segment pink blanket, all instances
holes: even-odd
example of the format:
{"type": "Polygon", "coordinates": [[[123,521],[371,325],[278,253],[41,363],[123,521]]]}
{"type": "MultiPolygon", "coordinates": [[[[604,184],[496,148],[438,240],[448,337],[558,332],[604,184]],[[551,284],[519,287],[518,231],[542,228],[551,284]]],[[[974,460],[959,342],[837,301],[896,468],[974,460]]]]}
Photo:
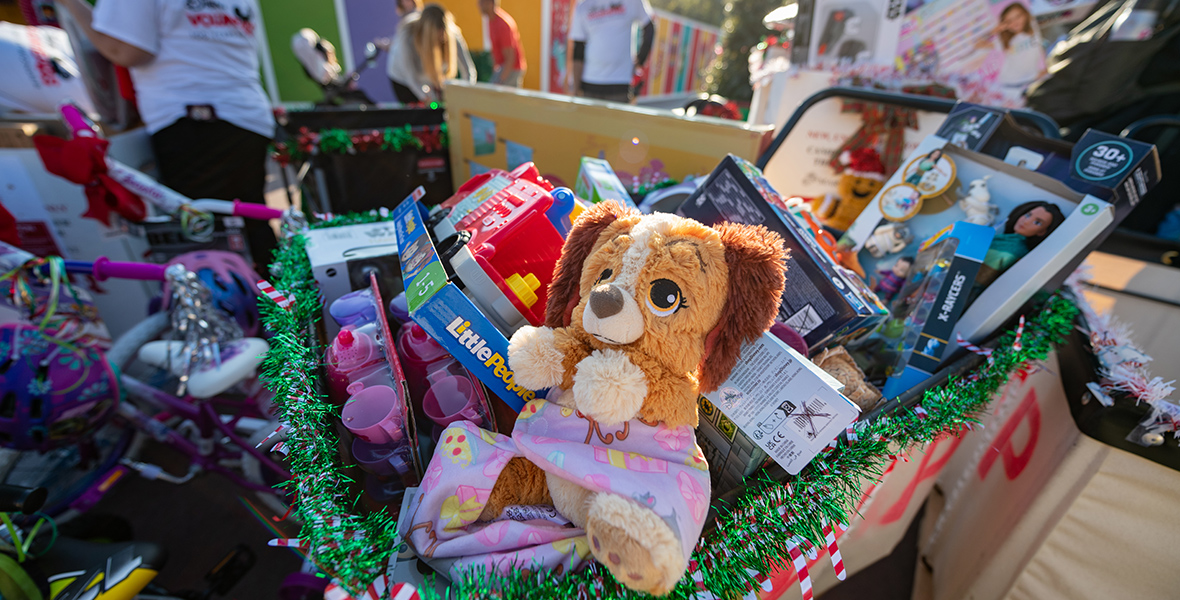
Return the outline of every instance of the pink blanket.
{"type": "Polygon", "coordinates": [[[416,553],[438,570],[453,574],[479,565],[502,572],[512,568],[547,569],[559,574],[578,568],[591,557],[584,532],[549,507],[510,507],[496,521],[476,523],[499,474],[511,457],[524,456],[544,470],[596,492],[615,493],[652,509],[677,533],[687,560],[700,535],[709,505],[711,488],[707,464],[690,427],[670,428],[634,420],[617,427],[605,427],[571,409],[537,399],[527,404],[518,418],[512,438],[479,429],[469,422],[458,422],[444,432],[423,481],[403,520],[409,520],[405,538],[416,553]]]}

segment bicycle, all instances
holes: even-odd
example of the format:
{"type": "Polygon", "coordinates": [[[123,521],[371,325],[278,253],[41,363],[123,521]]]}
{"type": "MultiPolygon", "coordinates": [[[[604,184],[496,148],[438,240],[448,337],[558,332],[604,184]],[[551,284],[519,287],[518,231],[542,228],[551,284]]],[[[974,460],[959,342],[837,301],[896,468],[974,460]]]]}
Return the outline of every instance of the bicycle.
{"type": "MultiPolygon", "coordinates": [[[[278,426],[265,412],[265,392],[251,377],[269,346],[262,339],[249,337],[227,340],[219,350],[218,362],[200,361],[188,373],[183,341],[155,339],[171,328],[171,314],[156,313],[116,340],[105,353],[105,360],[119,372],[117,384],[131,402],[119,402],[109,411],[134,426],[138,431],[183,453],[189,460],[188,472],[176,476],[155,465],[134,459],[134,450],[116,460],[108,457],[99,467],[106,469],[81,491],[72,481],[69,490],[59,490],[50,514],[83,513],[94,505],[108,488],[131,469],[145,477],[180,484],[205,471],[217,472],[239,486],[253,491],[268,508],[282,515],[287,507],[275,494],[273,486],[289,478],[288,472],[268,455],[269,446],[255,447],[278,426]],[[180,378],[180,395],[171,394],[125,372],[136,358],[152,367],[167,369],[180,378]]],[[[101,281],[111,277],[163,281],[167,278],[174,289],[188,288],[187,293],[200,293],[201,283],[181,266],[168,267],[139,263],[63,261],[58,269],[49,268],[55,261],[31,258],[23,263],[24,277],[49,277],[46,286],[62,285],[51,278],[67,273],[86,273],[101,281]]],[[[53,420],[53,398],[43,401],[30,391],[24,399],[20,391],[29,387],[16,370],[6,367],[0,375],[10,384],[6,397],[23,407],[25,403],[47,416],[40,422],[30,415],[21,423],[46,432],[8,441],[20,449],[50,450],[55,429],[62,422],[53,420]]],[[[32,326],[16,327],[0,326],[0,340],[15,340],[17,332],[29,338],[32,326]]],[[[47,347],[25,357],[30,365],[41,364],[52,350],[47,347]]],[[[71,423],[62,436],[81,437],[87,424],[71,423]]],[[[116,455],[135,446],[123,442],[110,450],[116,455]]],[[[9,275],[4,279],[19,280],[22,275],[9,275]]],[[[14,406],[14,415],[26,414],[14,406]]],[[[6,254],[17,252],[9,247],[6,254]]]]}

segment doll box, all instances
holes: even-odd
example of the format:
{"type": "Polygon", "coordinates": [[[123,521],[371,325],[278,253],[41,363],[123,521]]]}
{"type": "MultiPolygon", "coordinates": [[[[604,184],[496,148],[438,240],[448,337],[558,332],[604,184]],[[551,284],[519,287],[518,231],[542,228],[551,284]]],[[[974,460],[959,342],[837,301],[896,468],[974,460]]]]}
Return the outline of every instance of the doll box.
{"type": "Polygon", "coordinates": [[[448,280],[446,271],[428,234],[424,219],[425,210],[418,201],[408,200],[398,205],[391,214],[392,220],[387,223],[395,233],[410,317],[514,411],[519,412],[526,402],[536,398],[536,392],[516,385],[513,380],[513,372],[508,366],[508,340],[459,288],[448,280]]]}
{"type": "Polygon", "coordinates": [[[592,157],[582,157],[574,191],[576,196],[592,203],[597,203],[608,200],[614,200],[621,206],[639,210],[626,187],[606,160],[592,157]]]}
{"type": "MultiPolygon", "coordinates": [[[[977,206],[990,207],[990,219],[982,219],[999,234],[1010,236],[1007,220],[1019,217],[1013,212],[1029,201],[1044,201],[1055,206],[1061,215],[1042,241],[1013,254],[1014,262],[1008,262],[965,310],[954,332],[977,344],[1011,318],[1041,289],[1054,289],[1115,226],[1121,211],[1116,205],[1070,187],[1075,186],[1112,196],[1111,190],[1062,175],[1067,181],[1057,179],[1048,173],[1062,173],[1059,153],[1047,155],[1034,171],[990,155],[964,149],[941,137],[931,136],[923,140],[852,225],[842,241],[853,246],[866,273],[876,273],[900,257],[915,257],[920,243],[953,222],[971,218],[966,203],[969,196],[978,196],[970,190],[971,184],[982,180],[988,199],[977,206]],[[938,155],[936,171],[943,173],[940,183],[924,191],[917,188],[929,182],[915,175],[919,161],[938,155]]],[[[1138,165],[1147,169],[1155,150],[1150,147],[1138,165]]],[[[1126,203],[1122,192],[1111,200],[1126,203]]],[[[1125,187],[1126,177],[1117,187],[1125,187]]],[[[1144,186],[1151,177],[1143,176],[1144,186]]],[[[1135,170],[1127,169],[1126,178],[1135,170]]]]}
{"type": "Polygon", "coordinates": [[[728,378],[716,391],[705,394],[705,398],[772,459],[793,475],[797,474],[849,425],[858,419],[860,409],[840,393],[841,384],[773,335],[767,333],[754,343],[743,346],[740,359],[728,378]]]}
{"type": "Polygon", "coordinates": [[[1091,129],[1086,131],[1076,144],[1032,134],[1003,109],[960,102],[948,116],[935,134],[953,145],[999,159],[1008,164],[1046,175],[1063,182],[1074,190],[1109,202],[1116,207],[1116,221],[1120,221],[1159,180],[1161,171],[1157,150],[1152,145],[1091,129]]]}
{"type": "Polygon", "coordinates": [[[786,283],[777,318],[794,328],[814,351],[841,340],[849,334],[880,321],[881,314],[857,292],[857,286],[847,279],[815,244],[814,239],[796,221],[779,210],[780,197],[761,176],[756,167],[730,154],[723,159],[703,184],[677,209],[677,214],[694,219],[706,225],[715,225],[726,221],[754,225],[763,225],[781,235],[790,254],[787,260],[786,283]]]}

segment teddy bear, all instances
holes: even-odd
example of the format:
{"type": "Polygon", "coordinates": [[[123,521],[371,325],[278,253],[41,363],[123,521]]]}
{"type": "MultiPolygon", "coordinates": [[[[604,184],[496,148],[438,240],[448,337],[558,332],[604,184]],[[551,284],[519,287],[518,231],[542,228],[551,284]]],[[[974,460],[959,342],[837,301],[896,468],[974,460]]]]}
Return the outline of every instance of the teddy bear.
{"type": "Polygon", "coordinates": [[[518,419],[512,436],[522,455],[509,459],[488,497],[479,519],[488,522],[512,506],[551,505],[574,525],[584,529],[590,553],[628,588],[659,595],[667,594],[683,576],[707,515],[711,491],[707,464],[693,436],[699,394],[717,389],[737,362],[742,345],[755,340],[773,324],[783,289],[786,256],[780,236],[763,227],[725,223],[712,227],[672,214],[642,215],[611,202],[595,204],[579,217],[566,241],[549,290],[545,327],[522,327],[510,339],[509,360],[515,383],[533,389],[551,389],[547,400],[530,401],[518,419]],[[586,436],[574,446],[559,444],[572,428],[586,436]]]}
{"type": "Polygon", "coordinates": [[[824,226],[845,232],[884,185],[886,169],[877,152],[870,148],[859,148],[840,155],[840,162],[845,166],[838,181],[836,195],[826,194],[811,201],[812,210],[824,226]]]}

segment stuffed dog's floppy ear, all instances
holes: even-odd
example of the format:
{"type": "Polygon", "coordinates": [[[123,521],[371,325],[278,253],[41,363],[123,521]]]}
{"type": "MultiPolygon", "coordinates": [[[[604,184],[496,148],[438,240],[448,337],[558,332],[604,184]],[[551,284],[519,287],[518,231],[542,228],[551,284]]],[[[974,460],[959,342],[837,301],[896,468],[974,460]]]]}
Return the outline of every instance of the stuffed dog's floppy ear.
{"type": "Polygon", "coordinates": [[[574,224],[564,244],[561,257],[556,264],[553,278],[548,290],[545,326],[556,328],[568,326],[571,321],[572,312],[580,300],[580,282],[583,265],[601,234],[612,222],[635,211],[623,208],[613,201],[607,201],[592,205],[582,213],[574,224]]]}
{"type": "Polygon", "coordinates": [[[719,322],[706,339],[705,352],[699,368],[699,387],[702,392],[715,391],[729,375],[738,360],[741,346],[756,339],[772,325],[780,304],[784,286],[786,253],[780,236],[764,227],[725,223],[715,227],[725,247],[726,262],[729,270],[727,299],[719,322]]]}

